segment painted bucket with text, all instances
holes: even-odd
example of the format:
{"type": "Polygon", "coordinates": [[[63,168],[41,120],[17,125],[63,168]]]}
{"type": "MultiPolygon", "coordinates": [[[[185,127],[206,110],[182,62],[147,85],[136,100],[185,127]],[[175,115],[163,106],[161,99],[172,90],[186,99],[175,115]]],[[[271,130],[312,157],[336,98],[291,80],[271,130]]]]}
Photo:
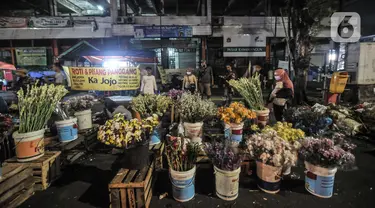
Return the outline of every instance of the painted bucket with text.
{"type": "Polygon", "coordinates": [[[313,165],[307,162],[305,162],[305,169],[306,167],[305,176],[305,189],[312,194],[319,197],[324,198],[328,198],[332,197],[333,193],[334,181],[335,175],[337,171],[337,168],[325,168],[313,165]]]}
{"type": "Polygon", "coordinates": [[[75,113],[74,116],[76,116],[78,121],[78,126],[79,130],[89,129],[92,128],[92,118],[91,109],[87,110],[81,111],[75,113]]]}
{"type": "Polygon", "coordinates": [[[239,176],[241,171],[241,167],[236,170],[232,171],[225,171],[220,169],[215,166],[214,166],[216,193],[216,194],[219,198],[224,200],[229,201],[235,200],[238,196],[239,186],[239,176]]]}
{"type": "Polygon", "coordinates": [[[261,127],[265,127],[268,124],[269,120],[269,118],[270,110],[268,109],[264,109],[266,110],[257,110],[255,111],[257,116],[257,121],[258,125],[263,126],[261,127]]]}
{"type": "Polygon", "coordinates": [[[258,178],[258,188],[267,193],[269,193],[274,194],[279,192],[280,191],[281,179],[282,167],[276,167],[265,164],[261,162],[257,161],[256,163],[257,167],[256,169],[258,178]]]}
{"type": "Polygon", "coordinates": [[[237,124],[235,123],[231,123],[229,124],[231,133],[230,136],[231,141],[240,143],[242,141],[243,135],[243,131],[244,123],[237,124]]]}
{"type": "Polygon", "coordinates": [[[35,160],[43,156],[44,154],[44,135],[45,129],[44,129],[36,131],[25,133],[18,133],[18,131],[14,132],[13,135],[14,140],[16,148],[16,151],[17,161],[21,162],[25,162],[35,160]]]}
{"type": "Polygon", "coordinates": [[[197,143],[201,143],[202,141],[202,132],[203,122],[192,123],[184,122],[183,124],[185,132],[185,136],[186,136],[191,139],[192,142],[197,143]]]}
{"type": "Polygon", "coordinates": [[[169,170],[171,183],[172,183],[172,188],[173,198],[177,201],[182,202],[186,202],[194,198],[195,194],[195,182],[196,166],[194,166],[191,170],[183,172],[177,171],[175,171],[170,168],[169,170]]]}
{"type": "Polygon", "coordinates": [[[55,122],[59,137],[60,142],[69,142],[74,140],[78,138],[78,131],[77,118],[72,118],[67,120],[57,121],[55,122]]]}

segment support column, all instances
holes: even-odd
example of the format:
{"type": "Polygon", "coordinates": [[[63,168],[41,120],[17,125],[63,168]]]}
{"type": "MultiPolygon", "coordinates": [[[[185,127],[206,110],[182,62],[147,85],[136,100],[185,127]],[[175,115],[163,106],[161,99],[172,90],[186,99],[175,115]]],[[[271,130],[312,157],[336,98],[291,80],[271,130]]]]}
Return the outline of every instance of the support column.
{"type": "Polygon", "coordinates": [[[57,61],[57,57],[59,56],[59,53],[57,41],[55,38],[53,41],[52,39],[52,46],[54,59],[53,62],[57,61]]]}
{"type": "Polygon", "coordinates": [[[110,11],[112,22],[114,24],[116,24],[117,20],[116,22],[118,15],[117,4],[117,0],[110,0],[110,6],[111,4],[110,11]]]}
{"type": "Polygon", "coordinates": [[[201,43],[202,47],[202,52],[201,56],[202,58],[200,59],[205,60],[207,61],[206,50],[207,46],[206,48],[207,44],[207,41],[205,37],[203,38],[202,39],[202,45],[201,43]]]}
{"type": "Polygon", "coordinates": [[[212,3],[211,5],[212,1],[213,0],[206,0],[207,2],[207,20],[209,24],[211,24],[212,16],[212,3]]]}
{"type": "Polygon", "coordinates": [[[127,0],[120,0],[120,6],[121,12],[121,16],[127,16],[127,0]]]}
{"type": "Polygon", "coordinates": [[[206,16],[206,0],[201,0],[201,16],[206,16]]]}

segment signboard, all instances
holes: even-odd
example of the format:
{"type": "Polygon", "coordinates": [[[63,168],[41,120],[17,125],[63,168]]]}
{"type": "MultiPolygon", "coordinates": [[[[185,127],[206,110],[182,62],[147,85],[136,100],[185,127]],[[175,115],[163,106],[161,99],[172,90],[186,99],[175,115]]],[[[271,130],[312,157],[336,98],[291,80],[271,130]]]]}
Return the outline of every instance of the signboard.
{"type": "Polygon", "coordinates": [[[82,67],[69,67],[69,73],[72,90],[84,90],[111,91],[132,90],[137,90],[140,86],[140,70],[135,67],[111,68],[82,67]]]}
{"type": "Polygon", "coordinates": [[[17,65],[24,66],[45,66],[47,65],[47,61],[46,48],[42,47],[30,47],[26,48],[15,48],[17,65]]]}
{"type": "Polygon", "coordinates": [[[0,28],[22,28],[27,27],[27,20],[26,18],[10,17],[0,17],[0,28]]]}
{"type": "Polygon", "coordinates": [[[42,28],[57,28],[68,27],[72,26],[72,24],[70,18],[54,17],[31,17],[29,21],[29,27],[42,28]]]}
{"type": "Polygon", "coordinates": [[[279,60],[278,63],[278,68],[283,68],[281,69],[289,70],[289,63],[290,62],[286,61],[279,60]]]}
{"type": "Polygon", "coordinates": [[[266,55],[266,36],[262,34],[238,34],[224,33],[224,45],[223,43],[224,48],[223,53],[224,57],[265,57],[266,55]]]}
{"type": "Polygon", "coordinates": [[[165,26],[161,25],[163,26],[134,26],[134,37],[137,38],[156,38],[160,37],[165,38],[183,38],[192,37],[192,27],[190,26],[165,26]]]}

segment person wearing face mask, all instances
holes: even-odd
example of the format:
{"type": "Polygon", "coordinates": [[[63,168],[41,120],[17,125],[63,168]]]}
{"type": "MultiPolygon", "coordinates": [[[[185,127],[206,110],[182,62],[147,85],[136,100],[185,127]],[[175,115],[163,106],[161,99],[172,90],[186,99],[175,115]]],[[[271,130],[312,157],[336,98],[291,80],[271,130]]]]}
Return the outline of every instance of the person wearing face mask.
{"type": "Polygon", "coordinates": [[[275,117],[277,121],[282,121],[283,117],[283,111],[284,111],[287,100],[292,99],[294,95],[294,86],[287,73],[284,69],[278,68],[274,73],[275,81],[276,79],[276,84],[270,96],[269,101],[273,103],[273,109],[275,117]]]}
{"type": "Polygon", "coordinates": [[[190,68],[188,68],[186,74],[183,79],[183,86],[184,90],[189,91],[192,93],[196,92],[198,88],[197,79],[192,73],[192,69],[190,68]]]}
{"type": "Polygon", "coordinates": [[[227,64],[226,67],[227,73],[226,75],[221,77],[222,78],[225,80],[224,87],[224,88],[225,105],[228,106],[229,106],[232,101],[232,99],[234,92],[233,88],[230,86],[228,82],[231,80],[232,80],[236,79],[236,75],[235,72],[234,72],[231,64],[227,64]]]}
{"type": "Polygon", "coordinates": [[[156,90],[157,92],[157,87],[155,78],[152,74],[152,70],[151,67],[146,67],[147,73],[147,75],[142,77],[141,88],[141,92],[144,94],[155,94],[156,90]]]}
{"type": "Polygon", "coordinates": [[[209,65],[208,67],[207,64],[205,60],[203,60],[201,66],[202,66],[199,70],[199,89],[202,96],[204,95],[204,92],[207,96],[207,99],[210,99],[211,95],[211,83],[213,86],[213,76],[212,69],[209,65]]]}

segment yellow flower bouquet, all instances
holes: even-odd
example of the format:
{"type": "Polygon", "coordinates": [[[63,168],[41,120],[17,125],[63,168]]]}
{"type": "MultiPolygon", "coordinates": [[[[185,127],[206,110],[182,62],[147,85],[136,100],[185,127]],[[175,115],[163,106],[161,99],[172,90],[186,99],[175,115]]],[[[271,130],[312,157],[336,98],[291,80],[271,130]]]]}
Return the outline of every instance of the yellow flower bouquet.
{"type": "Polygon", "coordinates": [[[297,129],[293,128],[291,123],[283,122],[277,122],[273,127],[267,126],[262,130],[262,133],[272,131],[276,131],[278,136],[287,141],[290,143],[294,143],[294,142],[304,138],[305,137],[305,133],[300,129],[297,129]]]}
{"type": "Polygon", "coordinates": [[[232,123],[239,124],[243,122],[247,119],[255,119],[256,117],[256,113],[248,109],[242,104],[238,102],[234,102],[228,107],[220,107],[218,110],[217,114],[219,118],[223,121],[228,124],[232,123]]]}
{"type": "Polygon", "coordinates": [[[152,117],[149,117],[140,121],[137,119],[133,119],[129,121],[125,119],[123,115],[119,114],[116,114],[113,119],[109,120],[103,125],[99,127],[98,136],[98,140],[107,145],[111,145],[119,148],[123,148],[128,149],[138,145],[138,144],[142,144],[149,140],[149,136],[153,130],[155,126],[159,125],[158,116],[154,114],[152,117]]]}

